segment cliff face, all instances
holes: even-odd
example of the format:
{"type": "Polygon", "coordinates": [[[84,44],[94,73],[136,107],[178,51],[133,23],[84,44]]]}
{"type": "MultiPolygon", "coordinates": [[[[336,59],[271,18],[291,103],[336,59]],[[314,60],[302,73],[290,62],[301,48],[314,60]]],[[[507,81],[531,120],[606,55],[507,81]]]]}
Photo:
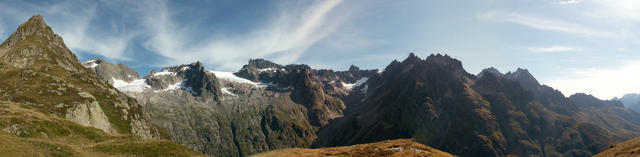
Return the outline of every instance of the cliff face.
{"type": "Polygon", "coordinates": [[[0,47],[0,80],[4,80],[0,87],[0,100],[11,101],[26,104],[33,109],[41,112],[55,114],[83,125],[99,128],[106,132],[119,133],[131,133],[143,139],[149,139],[158,138],[157,130],[152,125],[135,100],[128,97],[100,79],[92,72],[82,66],[75,55],[67,49],[61,37],[53,33],[52,29],[44,22],[41,16],[37,15],[31,18],[17,29],[0,47]]]}

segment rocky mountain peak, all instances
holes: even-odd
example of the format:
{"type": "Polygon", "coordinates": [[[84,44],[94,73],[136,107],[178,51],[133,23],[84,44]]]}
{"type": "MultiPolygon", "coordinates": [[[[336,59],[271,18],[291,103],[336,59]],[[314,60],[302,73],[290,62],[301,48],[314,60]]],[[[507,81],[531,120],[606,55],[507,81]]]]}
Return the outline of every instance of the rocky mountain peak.
{"type": "Polygon", "coordinates": [[[138,73],[132,69],[123,64],[112,64],[101,58],[95,58],[95,59],[83,62],[82,61],[82,65],[86,68],[94,72],[101,78],[109,78],[104,80],[108,82],[108,83],[113,85],[117,79],[118,80],[128,82],[141,79],[138,73]]]}
{"type": "Polygon", "coordinates": [[[66,46],[62,38],[54,33],[51,28],[44,21],[41,15],[35,15],[18,27],[16,31],[6,40],[0,45],[0,63],[1,63],[7,66],[18,68],[25,68],[36,63],[41,64],[37,67],[43,67],[43,65],[56,65],[70,71],[77,72],[83,68],[78,62],[77,58],[66,46]]]}
{"type": "Polygon", "coordinates": [[[525,89],[530,90],[537,89],[540,84],[530,72],[526,69],[523,69],[519,68],[514,72],[508,72],[508,73],[504,75],[504,77],[511,80],[515,80],[521,83],[521,84],[525,89]]]}
{"type": "Polygon", "coordinates": [[[450,66],[458,68],[462,68],[462,65],[460,61],[451,57],[451,56],[444,54],[446,55],[438,54],[432,54],[424,60],[427,62],[445,66],[450,66]]]}
{"type": "Polygon", "coordinates": [[[418,63],[422,61],[422,59],[414,54],[415,53],[410,53],[408,57],[403,61],[401,62],[404,63],[418,63]]]}
{"type": "Polygon", "coordinates": [[[247,65],[244,65],[243,68],[252,68],[259,69],[276,68],[280,68],[283,66],[270,61],[262,59],[250,59],[247,65]]]}
{"type": "Polygon", "coordinates": [[[42,16],[40,15],[34,15],[28,20],[24,23],[20,25],[16,31],[1,45],[4,46],[12,46],[32,35],[37,35],[45,38],[51,40],[57,37],[53,32],[51,28],[45,23],[42,16]]]}
{"type": "Polygon", "coordinates": [[[488,74],[491,74],[495,76],[502,77],[503,77],[504,73],[503,75],[500,71],[493,67],[488,68],[484,69],[478,74],[478,77],[482,77],[488,74]]]}
{"type": "Polygon", "coordinates": [[[267,60],[261,59],[253,59],[249,60],[248,64],[244,65],[238,72],[234,73],[236,75],[240,77],[248,79],[252,81],[256,81],[256,82],[266,78],[274,77],[279,72],[284,72],[284,66],[275,63],[267,60]]]}
{"type": "Polygon", "coordinates": [[[348,71],[353,72],[355,72],[360,71],[360,68],[356,66],[352,65],[351,64],[348,71]]]}

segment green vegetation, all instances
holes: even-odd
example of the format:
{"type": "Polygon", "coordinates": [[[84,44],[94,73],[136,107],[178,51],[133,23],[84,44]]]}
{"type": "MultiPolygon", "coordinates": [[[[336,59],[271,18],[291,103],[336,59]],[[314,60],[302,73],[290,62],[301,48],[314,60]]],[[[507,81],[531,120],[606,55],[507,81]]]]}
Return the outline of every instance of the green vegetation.
{"type": "Polygon", "coordinates": [[[113,134],[108,134],[98,129],[90,127],[86,127],[50,114],[46,114],[19,107],[21,105],[11,102],[0,102],[0,127],[4,131],[0,131],[0,145],[4,145],[0,150],[0,156],[103,156],[112,155],[155,156],[202,156],[201,154],[185,147],[165,140],[158,140],[140,141],[131,135],[113,134]]]}

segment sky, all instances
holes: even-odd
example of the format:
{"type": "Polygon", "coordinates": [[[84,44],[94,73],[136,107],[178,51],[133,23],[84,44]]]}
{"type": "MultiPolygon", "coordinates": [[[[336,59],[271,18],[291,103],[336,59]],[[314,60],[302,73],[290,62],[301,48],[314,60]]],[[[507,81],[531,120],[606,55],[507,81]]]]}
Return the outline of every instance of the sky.
{"type": "Polygon", "coordinates": [[[14,32],[17,26],[35,14],[41,14],[56,33],[62,36],[67,46],[83,61],[101,57],[112,63],[123,63],[144,75],[155,69],[200,61],[209,69],[224,71],[238,71],[250,58],[263,58],[282,64],[307,64],[314,68],[345,70],[352,64],[365,69],[381,69],[394,60],[403,60],[411,51],[423,58],[434,53],[447,54],[462,61],[464,67],[468,72],[476,74],[485,68],[494,67],[504,73],[521,68],[527,69],[542,83],[558,89],[567,96],[579,92],[591,94],[602,99],[609,99],[629,93],[640,93],[640,5],[640,1],[634,0],[409,0],[400,1],[388,0],[322,0],[318,1],[294,0],[192,0],[188,1],[148,0],[131,1],[121,0],[101,0],[9,1],[1,0],[0,5],[0,38],[4,40],[14,32]]]}

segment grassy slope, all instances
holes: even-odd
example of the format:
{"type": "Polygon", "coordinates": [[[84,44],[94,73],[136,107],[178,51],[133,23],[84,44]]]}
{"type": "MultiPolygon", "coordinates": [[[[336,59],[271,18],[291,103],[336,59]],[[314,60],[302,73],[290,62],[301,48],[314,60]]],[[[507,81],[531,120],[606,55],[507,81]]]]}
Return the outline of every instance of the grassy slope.
{"type": "Polygon", "coordinates": [[[635,138],[612,146],[608,149],[594,156],[597,157],[614,157],[612,156],[621,157],[629,157],[640,156],[640,137],[635,138]]]}
{"type": "Polygon", "coordinates": [[[82,126],[54,115],[34,111],[26,108],[22,105],[11,102],[0,102],[0,132],[0,156],[203,156],[203,155],[185,147],[163,140],[140,141],[130,135],[116,134],[107,134],[100,130],[94,128],[82,126]]]}
{"type": "Polygon", "coordinates": [[[293,148],[276,150],[255,155],[257,157],[277,156],[281,157],[318,156],[399,156],[415,156],[438,157],[453,157],[453,155],[438,150],[408,139],[401,139],[397,140],[391,140],[373,143],[348,146],[324,148],[312,149],[293,148]]]}

